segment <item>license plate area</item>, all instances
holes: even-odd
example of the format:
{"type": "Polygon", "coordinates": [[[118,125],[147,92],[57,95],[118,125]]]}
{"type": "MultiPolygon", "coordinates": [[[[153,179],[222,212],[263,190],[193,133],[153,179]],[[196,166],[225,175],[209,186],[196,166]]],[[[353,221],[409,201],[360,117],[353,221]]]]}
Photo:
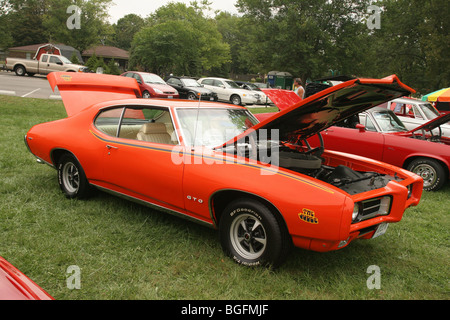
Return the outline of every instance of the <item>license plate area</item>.
{"type": "Polygon", "coordinates": [[[381,223],[377,228],[375,232],[372,237],[372,239],[380,236],[384,234],[385,234],[386,231],[389,225],[388,223],[381,223]]]}

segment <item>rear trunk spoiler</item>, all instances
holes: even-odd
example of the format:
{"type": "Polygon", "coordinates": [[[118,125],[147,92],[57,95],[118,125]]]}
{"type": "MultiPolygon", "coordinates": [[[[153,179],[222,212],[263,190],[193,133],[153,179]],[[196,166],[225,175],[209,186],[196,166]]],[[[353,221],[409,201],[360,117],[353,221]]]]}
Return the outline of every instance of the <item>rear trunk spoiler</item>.
{"type": "Polygon", "coordinates": [[[137,81],[133,78],[128,78],[119,76],[89,73],[59,72],[49,73],[47,77],[53,92],[57,86],[62,99],[67,113],[69,117],[97,103],[112,100],[117,100],[135,98],[139,98],[141,95],[137,81]]]}

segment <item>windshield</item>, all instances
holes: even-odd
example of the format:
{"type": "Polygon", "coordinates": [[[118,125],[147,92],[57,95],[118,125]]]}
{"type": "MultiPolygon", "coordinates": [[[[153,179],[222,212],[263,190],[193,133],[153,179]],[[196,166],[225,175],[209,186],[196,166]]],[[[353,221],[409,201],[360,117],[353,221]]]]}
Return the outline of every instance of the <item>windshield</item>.
{"type": "Polygon", "coordinates": [[[386,110],[387,111],[382,111],[374,112],[373,115],[374,118],[378,124],[382,132],[400,132],[407,131],[407,130],[403,124],[398,118],[395,114],[391,113],[386,110]]]}
{"type": "Polygon", "coordinates": [[[183,81],[184,86],[191,87],[201,87],[201,86],[196,80],[192,79],[182,79],[182,83],[183,81]]]}
{"type": "Polygon", "coordinates": [[[222,145],[231,139],[258,123],[258,121],[249,111],[244,109],[220,108],[190,108],[188,109],[177,109],[177,114],[182,131],[183,136],[185,140],[185,145],[189,146],[200,145],[212,148],[222,145]]]}
{"type": "Polygon", "coordinates": [[[238,84],[233,81],[225,81],[229,87],[239,89],[241,88],[238,84]]]}
{"type": "Polygon", "coordinates": [[[428,103],[423,103],[425,104],[420,104],[420,107],[428,120],[430,120],[434,119],[439,116],[439,114],[437,110],[430,104],[428,103]]]}
{"type": "Polygon", "coordinates": [[[162,84],[166,84],[163,79],[156,75],[152,74],[141,74],[142,78],[145,83],[162,84]]]}
{"type": "Polygon", "coordinates": [[[269,88],[269,84],[267,83],[268,84],[262,83],[254,83],[252,84],[259,88],[269,88]]]}

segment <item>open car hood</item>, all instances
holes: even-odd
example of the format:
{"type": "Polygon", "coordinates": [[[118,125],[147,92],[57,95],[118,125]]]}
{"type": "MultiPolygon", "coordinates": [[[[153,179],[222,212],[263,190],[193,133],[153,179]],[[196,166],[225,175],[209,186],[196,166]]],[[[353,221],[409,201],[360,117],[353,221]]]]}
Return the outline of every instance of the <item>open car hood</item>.
{"type": "Polygon", "coordinates": [[[260,90],[267,95],[279,110],[283,110],[288,108],[301,101],[302,100],[294,91],[290,90],[283,89],[261,88],[260,90]]]}
{"type": "Polygon", "coordinates": [[[450,112],[449,114],[445,114],[438,117],[425,123],[418,127],[412,130],[408,131],[408,133],[412,133],[424,129],[422,130],[430,131],[440,126],[445,124],[450,121],[450,112]]]}
{"type": "MultiPolygon", "coordinates": [[[[306,139],[344,119],[385,102],[415,92],[413,89],[400,82],[397,76],[393,75],[382,79],[353,79],[331,87],[315,94],[288,107],[284,105],[279,107],[281,111],[264,120],[225,144],[229,144],[245,137],[251,132],[261,129],[265,129],[269,131],[273,129],[278,130],[280,141],[288,141],[306,139]]],[[[262,90],[266,93],[273,102],[276,95],[286,94],[282,91],[262,90]],[[270,93],[274,94],[273,98],[270,93]]],[[[283,102],[287,102],[286,98],[283,102]]]]}
{"type": "Polygon", "coordinates": [[[88,73],[60,72],[52,72],[47,77],[53,92],[57,86],[61,96],[68,116],[71,116],[92,105],[103,101],[135,98],[140,97],[140,90],[138,85],[136,79],[111,75],[88,73]]]}

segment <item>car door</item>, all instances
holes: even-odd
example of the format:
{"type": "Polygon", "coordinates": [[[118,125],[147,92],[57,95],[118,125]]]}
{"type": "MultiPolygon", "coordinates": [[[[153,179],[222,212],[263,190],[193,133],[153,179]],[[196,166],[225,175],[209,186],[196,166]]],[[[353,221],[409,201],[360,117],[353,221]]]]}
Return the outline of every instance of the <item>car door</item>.
{"type": "Polygon", "coordinates": [[[49,56],[45,54],[46,55],[42,55],[39,62],[39,73],[41,74],[45,74],[49,73],[48,69],[49,65],[49,56]]]}
{"type": "Polygon", "coordinates": [[[229,101],[230,95],[229,89],[227,89],[226,84],[221,80],[214,79],[213,86],[216,88],[213,90],[217,93],[218,97],[219,100],[228,101],[229,101]]]}
{"type": "Polygon", "coordinates": [[[63,63],[58,57],[54,56],[50,56],[48,65],[47,66],[47,73],[60,71],[64,71],[64,67],[63,63]]]}
{"type": "Polygon", "coordinates": [[[176,89],[179,93],[181,98],[186,98],[189,90],[188,88],[184,86],[181,80],[176,78],[170,78],[166,81],[168,85],[169,85],[176,89]]]}
{"type": "Polygon", "coordinates": [[[183,164],[175,163],[172,159],[172,151],[177,142],[176,135],[170,134],[170,128],[174,126],[168,109],[128,107],[108,110],[97,116],[95,124],[96,128],[107,135],[103,142],[102,150],[104,162],[102,179],[104,186],[119,193],[169,209],[177,211],[183,210],[184,204],[182,193],[183,164]],[[156,124],[166,128],[167,135],[161,132],[152,131],[159,136],[156,140],[147,140],[141,136],[147,134],[142,128],[148,124],[156,124]],[[169,136],[170,140],[161,139],[162,135],[169,136]]]}

